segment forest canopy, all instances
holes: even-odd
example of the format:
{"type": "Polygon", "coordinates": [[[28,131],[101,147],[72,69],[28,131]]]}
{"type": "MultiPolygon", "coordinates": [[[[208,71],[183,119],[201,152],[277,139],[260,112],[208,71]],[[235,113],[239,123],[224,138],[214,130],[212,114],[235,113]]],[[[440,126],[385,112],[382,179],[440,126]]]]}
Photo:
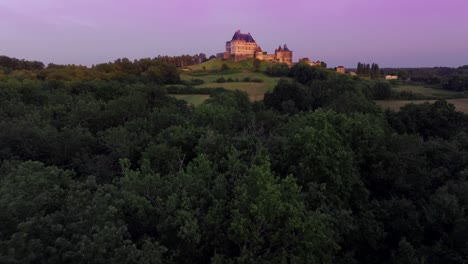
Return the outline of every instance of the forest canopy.
{"type": "MultiPolygon", "coordinates": [[[[251,102],[244,92],[219,89],[197,108],[168,95],[164,84],[180,83],[177,67],[158,58],[131,62],[123,60],[91,67],[50,65],[1,58],[0,83],[0,263],[344,263],[465,263],[468,252],[468,124],[468,117],[445,101],[405,106],[398,112],[380,110],[370,99],[369,88],[358,80],[336,74],[325,69],[298,64],[287,72],[291,79],[284,79],[260,102],[251,102]]],[[[386,93],[384,85],[379,84],[371,90],[374,95],[386,93]]]]}

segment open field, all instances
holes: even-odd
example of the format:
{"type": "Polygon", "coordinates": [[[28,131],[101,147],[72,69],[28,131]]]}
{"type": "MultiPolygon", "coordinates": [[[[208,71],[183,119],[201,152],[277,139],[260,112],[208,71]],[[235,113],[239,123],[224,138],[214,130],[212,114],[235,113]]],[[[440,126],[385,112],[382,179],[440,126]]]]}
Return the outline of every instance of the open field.
{"type": "Polygon", "coordinates": [[[193,105],[197,106],[201,104],[207,99],[211,96],[208,95],[200,94],[179,94],[175,95],[170,95],[180,100],[184,100],[185,101],[189,104],[193,104],[193,105]]]}
{"type": "MultiPolygon", "coordinates": [[[[190,81],[193,79],[200,79],[204,81],[204,84],[198,85],[195,88],[216,88],[221,87],[228,90],[238,90],[246,92],[248,94],[251,101],[256,101],[263,100],[265,93],[274,89],[280,79],[276,77],[271,77],[262,73],[253,71],[253,65],[254,59],[249,59],[237,62],[229,60],[217,59],[212,59],[203,63],[189,67],[182,72],[180,76],[183,81],[190,81]],[[229,69],[226,73],[220,71],[223,64],[227,65],[229,69]],[[218,83],[216,79],[225,78],[226,82],[218,83]],[[242,81],[247,77],[252,81],[246,82],[242,81]],[[260,80],[263,82],[254,82],[251,80],[260,80]],[[228,79],[232,79],[234,82],[227,82],[228,79]]],[[[188,95],[183,99],[196,105],[204,101],[207,97],[203,95],[188,95]]],[[[260,63],[260,71],[262,72],[273,63],[262,61],[260,63]]],[[[180,95],[175,97],[182,99],[180,95]]]]}
{"type": "Polygon", "coordinates": [[[269,91],[269,88],[264,85],[266,84],[260,83],[246,83],[238,82],[240,83],[233,82],[235,83],[221,83],[223,84],[213,83],[205,84],[197,87],[206,87],[210,88],[223,87],[224,89],[231,90],[238,90],[246,92],[248,94],[251,101],[258,101],[263,100],[264,96],[265,93],[269,91]]]}
{"type": "Polygon", "coordinates": [[[222,87],[228,90],[238,90],[245,91],[249,96],[252,101],[256,101],[263,100],[264,94],[269,91],[272,91],[277,84],[280,78],[268,76],[262,73],[248,72],[242,73],[235,73],[219,75],[217,74],[215,75],[211,74],[200,76],[193,76],[188,73],[181,73],[181,79],[186,81],[190,81],[192,79],[202,79],[205,83],[201,85],[195,86],[198,88],[213,88],[222,87]],[[239,80],[239,82],[231,82],[217,83],[216,80],[222,77],[226,80],[230,78],[234,80],[239,80]],[[251,79],[259,79],[263,81],[262,83],[254,82],[242,82],[242,80],[247,77],[251,79]]]}
{"type": "MultiPolygon", "coordinates": [[[[416,104],[421,104],[425,102],[433,103],[437,100],[378,100],[374,101],[377,105],[397,111],[403,106],[407,104],[413,103],[416,104]]],[[[461,99],[452,99],[446,100],[450,103],[454,104],[456,108],[457,111],[460,111],[465,113],[468,114],[468,98],[463,98],[461,99]]]]}
{"type": "Polygon", "coordinates": [[[411,92],[415,94],[420,94],[424,96],[431,96],[439,98],[447,98],[461,96],[465,94],[462,92],[458,92],[440,89],[428,87],[421,85],[412,85],[404,84],[391,88],[394,90],[398,92],[405,91],[411,92]]]}

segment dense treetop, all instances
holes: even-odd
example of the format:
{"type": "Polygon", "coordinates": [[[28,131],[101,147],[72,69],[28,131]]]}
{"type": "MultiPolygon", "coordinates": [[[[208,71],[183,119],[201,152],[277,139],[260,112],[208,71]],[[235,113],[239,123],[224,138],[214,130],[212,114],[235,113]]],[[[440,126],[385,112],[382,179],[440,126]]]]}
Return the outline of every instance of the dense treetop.
{"type": "Polygon", "coordinates": [[[385,96],[388,87],[378,82],[369,84],[325,69],[298,64],[287,72],[279,66],[275,71],[292,77],[282,80],[263,102],[252,103],[244,92],[218,90],[202,105],[195,107],[169,96],[163,84],[180,82],[176,67],[159,60],[120,61],[91,68],[50,65],[42,69],[10,68],[0,82],[0,255],[0,263],[427,263],[465,263],[468,252],[468,123],[468,118],[445,101],[403,107],[400,112],[382,111],[369,100],[375,96],[385,96]],[[12,71],[31,71],[36,77],[18,78],[12,71]]]}

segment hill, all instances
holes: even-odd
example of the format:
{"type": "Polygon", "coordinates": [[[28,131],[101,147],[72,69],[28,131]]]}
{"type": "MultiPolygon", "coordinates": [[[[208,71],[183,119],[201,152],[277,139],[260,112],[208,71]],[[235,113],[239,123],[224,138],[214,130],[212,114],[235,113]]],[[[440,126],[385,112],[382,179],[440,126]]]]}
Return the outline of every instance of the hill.
{"type": "MultiPolygon", "coordinates": [[[[240,71],[245,70],[250,71],[254,71],[253,62],[254,64],[254,59],[249,59],[237,62],[231,60],[227,60],[216,58],[200,64],[188,67],[188,71],[195,72],[217,72],[221,70],[223,64],[226,64],[229,69],[236,71],[240,71]]],[[[269,66],[274,64],[269,62],[261,61],[260,64],[260,70],[263,71],[269,66]]]]}

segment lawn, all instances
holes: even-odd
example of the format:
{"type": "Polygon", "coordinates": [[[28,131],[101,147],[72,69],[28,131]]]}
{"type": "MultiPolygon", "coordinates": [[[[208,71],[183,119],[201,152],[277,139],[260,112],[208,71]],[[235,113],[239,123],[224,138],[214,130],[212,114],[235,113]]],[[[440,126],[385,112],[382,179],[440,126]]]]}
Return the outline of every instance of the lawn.
{"type": "MultiPolygon", "coordinates": [[[[437,100],[378,100],[374,102],[377,104],[377,105],[397,111],[403,106],[407,104],[413,103],[416,104],[420,104],[426,102],[433,103],[437,100]]],[[[456,108],[457,111],[460,111],[465,113],[468,114],[468,98],[464,98],[462,99],[452,99],[446,100],[450,103],[454,104],[456,108]]]]}

